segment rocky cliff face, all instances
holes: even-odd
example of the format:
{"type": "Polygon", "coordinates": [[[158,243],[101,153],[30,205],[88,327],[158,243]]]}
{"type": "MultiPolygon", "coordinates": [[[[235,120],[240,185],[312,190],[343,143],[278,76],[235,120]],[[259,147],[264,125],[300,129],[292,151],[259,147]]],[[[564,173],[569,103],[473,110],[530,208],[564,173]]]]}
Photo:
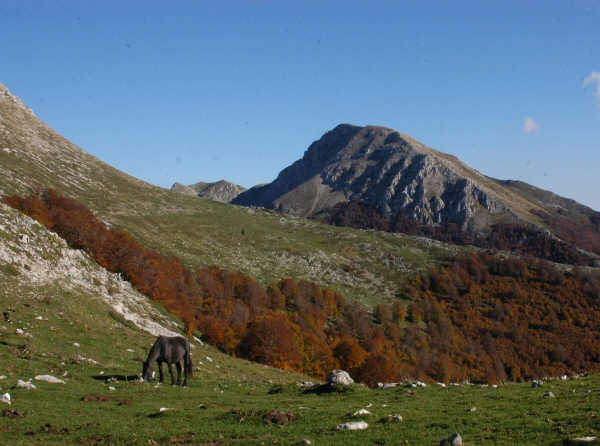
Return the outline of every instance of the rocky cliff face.
{"type": "Polygon", "coordinates": [[[510,221],[520,218],[527,219],[529,210],[538,206],[530,202],[523,206],[525,200],[510,190],[503,188],[500,183],[469,168],[454,157],[434,150],[392,129],[374,126],[360,127],[342,124],[327,133],[309,147],[302,158],[281,172],[276,180],[267,185],[253,188],[236,198],[233,203],[262,206],[299,216],[312,216],[342,202],[359,201],[377,209],[385,217],[401,211],[422,223],[437,224],[453,222],[464,228],[478,228],[497,221],[510,221]]]}
{"type": "Polygon", "coordinates": [[[176,182],[171,188],[172,191],[189,195],[198,196],[216,201],[225,202],[230,202],[247,189],[242,186],[237,185],[224,180],[222,180],[212,183],[200,182],[187,186],[176,182]]]}

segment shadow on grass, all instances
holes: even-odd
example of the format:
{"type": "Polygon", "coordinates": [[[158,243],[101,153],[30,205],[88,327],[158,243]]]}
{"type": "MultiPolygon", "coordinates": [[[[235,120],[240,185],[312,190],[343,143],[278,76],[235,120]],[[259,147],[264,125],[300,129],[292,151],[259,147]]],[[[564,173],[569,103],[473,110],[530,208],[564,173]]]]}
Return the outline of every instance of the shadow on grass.
{"type": "Polygon", "coordinates": [[[341,394],[346,393],[350,393],[354,392],[354,388],[352,386],[338,385],[340,386],[333,385],[326,383],[327,384],[316,385],[307,389],[302,392],[304,394],[315,394],[317,395],[334,393],[341,394]]]}
{"type": "Polygon", "coordinates": [[[126,381],[124,382],[138,381],[140,377],[139,375],[120,375],[116,374],[114,375],[93,375],[92,378],[96,380],[105,381],[126,381]]]}

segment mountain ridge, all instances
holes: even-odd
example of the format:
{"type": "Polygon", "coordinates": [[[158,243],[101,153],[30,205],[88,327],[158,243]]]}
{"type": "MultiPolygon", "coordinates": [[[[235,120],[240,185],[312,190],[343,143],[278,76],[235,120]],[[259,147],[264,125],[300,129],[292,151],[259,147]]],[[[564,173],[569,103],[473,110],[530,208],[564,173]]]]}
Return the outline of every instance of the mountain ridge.
{"type": "Polygon", "coordinates": [[[409,136],[389,128],[378,126],[356,126],[349,124],[340,124],[310,145],[301,158],[282,170],[274,181],[266,185],[249,189],[233,200],[234,204],[260,206],[297,216],[310,217],[325,213],[340,203],[359,202],[376,210],[386,219],[400,213],[422,224],[435,225],[456,224],[462,230],[487,233],[494,224],[511,224],[530,225],[564,236],[568,231],[557,230],[556,216],[570,219],[582,229],[595,234],[591,237],[600,239],[599,213],[579,203],[520,181],[495,179],[472,169],[456,157],[431,148],[409,136]]]}
{"type": "Polygon", "coordinates": [[[229,203],[241,193],[248,190],[244,187],[225,180],[220,180],[215,182],[198,182],[191,185],[184,185],[177,182],[171,187],[171,191],[182,193],[187,195],[196,196],[222,202],[229,203]]]}

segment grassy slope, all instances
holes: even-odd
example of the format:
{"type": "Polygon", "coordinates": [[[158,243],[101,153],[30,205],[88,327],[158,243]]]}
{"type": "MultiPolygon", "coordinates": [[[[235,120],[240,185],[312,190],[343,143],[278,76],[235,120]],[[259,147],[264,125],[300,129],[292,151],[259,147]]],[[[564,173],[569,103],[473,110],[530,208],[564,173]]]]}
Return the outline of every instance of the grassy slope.
{"type": "MultiPolygon", "coordinates": [[[[0,417],[0,445],[22,445],[107,444],[136,445],[158,444],[291,445],[307,437],[315,444],[344,445],[436,444],[454,431],[460,432],[466,444],[513,445],[557,444],[566,437],[594,434],[599,431],[600,376],[568,381],[552,381],[535,390],[526,384],[510,384],[498,387],[461,386],[370,390],[359,386],[345,394],[304,395],[296,384],[302,377],[227,357],[206,346],[196,346],[193,350],[195,376],[188,389],[121,381],[110,383],[93,377],[135,374],[153,338],[110,316],[110,310],[93,295],[65,290],[59,286],[37,287],[23,285],[18,278],[3,272],[0,277],[4,284],[0,297],[1,309],[11,308],[11,322],[0,322],[0,374],[9,376],[0,382],[0,391],[10,393],[14,403],[9,407],[25,415],[18,418],[0,417]],[[365,432],[337,432],[334,426],[350,420],[349,414],[370,404],[372,415],[363,418],[371,425],[365,432]],[[66,371],[66,385],[36,382],[37,390],[13,389],[16,380],[48,373],[61,377],[66,371]],[[297,420],[284,427],[266,424],[263,414],[275,409],[293,413],[297,420]],[[382,424],[379,420],[397,412],[405,418],[402,424],[382,424]],[[81,401],[88,393],[108,397],[108,402],[81,401]],[[161,406],[175,409],[155,418],[148,416],[158,412],[161,406]],[[14,334],[15,328],[23,328],[33,336],[29,338],[14,334]],[[79,354],[100,363],[93,365],[77,359],[79,354]],[[550,390],[557,396],[553,399],[544,398],[543,394],[550,390]],[[281,392],[269,394],[279,383],[281,392]],[[49,320],[37,320],[39,315],[49,320]],[[117,389],[110,392],[109,384],[117,389]]],[[[2,404],[0,410],[10,408],[2,404]]]]}
{"type": "Polygon", "coordinates": [[[352,299],[357,299],[367,304],[392,299],[406,271],[424,269],[443,261],[461,248],[434,243],[409,237],[333,227],[277,214],[219,203],[175,193],[145,183],[118,171],[83,151],[59,135],[28,112],[10,101],[0,100],[0,194],[26,194],[49,187],[54,187],[64,194],[83,202],[107,222],[126,229],[145,245],[163,254],[178,256],[190,267],[200,267],[215,264],[249,274],[266,283],[290,276],[310,280],[331,287],[352,299]]]}

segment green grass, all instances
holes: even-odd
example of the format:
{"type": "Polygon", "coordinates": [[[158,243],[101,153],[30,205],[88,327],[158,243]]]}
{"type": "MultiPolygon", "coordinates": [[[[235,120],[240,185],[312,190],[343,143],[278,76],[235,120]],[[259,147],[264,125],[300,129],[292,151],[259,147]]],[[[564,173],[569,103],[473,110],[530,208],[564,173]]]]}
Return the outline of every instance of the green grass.
{"type": "Polygon", "coordinates": [[[310,378],[229,357],[206,345],[193,347],[194,375],[189,388],[171,387],[166,368],[167,384],[156,388],[154,384],[122,381],[106,382],[111,375],[136,375],[154,337],[129,326],[93,294],[65,290],[58,284],[40,287],[23,284],[18,277],[0,273],[3,286],[0,292],[0,308],[9,312],[10,321],[0,321],[0,375],[7,375],[7,379],[0,381],[0,393],[9,392],[14,403],[10,406],[2,404],[0,408],[18,411],[23,417],[0,416],[0,445],[53,445],[76,444],[111,445],[208,445],[293,445],[306,438],[319,445],[434,445],[457,430],[467,445],[559,445],[564,438],[598,434],[600,430],[600,375],[566,381],[554,380],[535,390],[527,383],[503,385],[497,388],[468,385],[441,387],[435,384],[422,388],[400,387],[374,390],[355,385],[349,392],[316,395],[304,393],[296,383],[310,378]],[[352,420],[351,413],[368,405],[372,415],[362,418],[370,424],[366,431],[344,433],[335,429],[338,424],[352,420]],[[13,388],[18,378],[26,380],[39,374],[51,374],[67,381],[65,385],[34,381],[38,388],[34,390],[13,388]],[[274,410],[292,414],[294,420],[285,427],[267,422],[264,416],[274,410]],[[401,414],[403,423],[381,423],[389,414],[401,414]],[[89,394],[106,397],[108,401],[82,401],[89,394]],[[15,334],[17,328],[23,328],[31,337],[15,334]],[[99,364],[92,364],[80,357],[94,359],[99,364]],[[557,398],[544,398],[550,390],[557,398]],[[161,406],[172,410],[159,413],[161,406]]]}

